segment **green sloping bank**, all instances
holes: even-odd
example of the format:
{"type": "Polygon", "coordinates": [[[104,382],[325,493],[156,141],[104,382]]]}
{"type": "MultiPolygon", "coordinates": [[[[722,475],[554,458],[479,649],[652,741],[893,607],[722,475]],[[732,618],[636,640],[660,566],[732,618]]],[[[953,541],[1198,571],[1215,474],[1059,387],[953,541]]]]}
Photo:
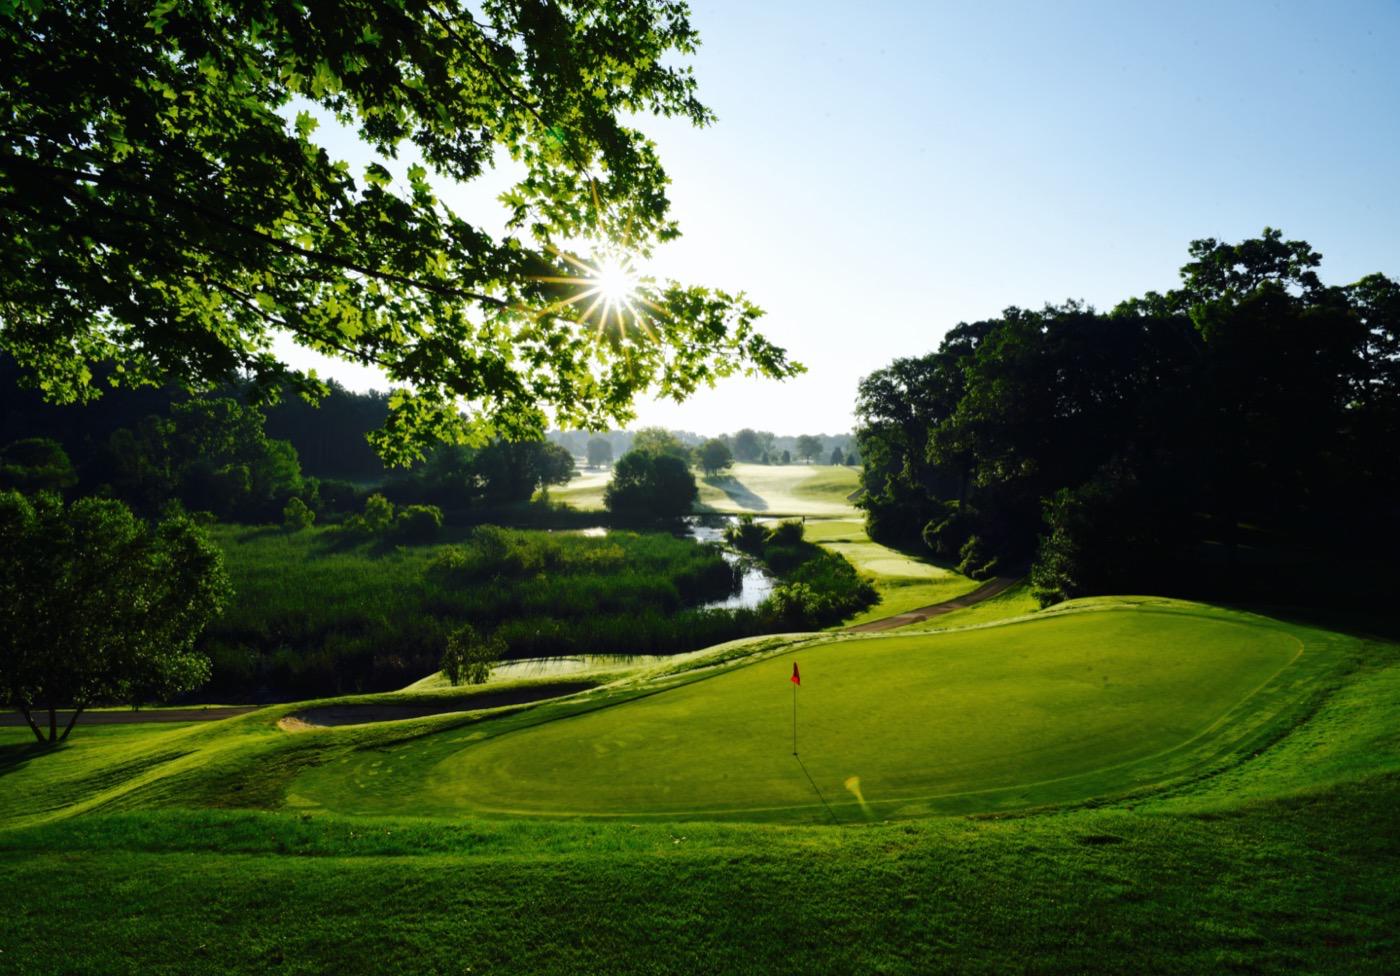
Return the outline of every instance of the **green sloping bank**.
{"type": "Polygon", "coordinates": [[[773,973],[1394,972],[1400,916],[1400,649],[1393,645],[1190,604],[1098,600],[1023,622],[909,639],[753,641],[761,655],[735,667],[645,675],[563,701],[488,713],[289,733],[276,724],[294,705],[206,726],[93,728],[54,755],[37,756],[11,728],[0,733],[0,878],[10,894],[0,932],[0,971],[86,973],[773,973]],[[770,759],[771,724],[791,721],[787,677],[794,654],[802,664],[803,760],[845,826],[799,823],[814,813],[781,774],[790,739],[770,759]],[[842,784],[858,774],[874,823],[842,784]],[[525,818],[475,810],[533,808],[525,818]],[[544,815],[565,802],[573,820],[544,815]],[[619,768],[637,785],[610,784],[619,768]]]}
{"type": "Polygon", "coordinates": [[[309,772],[293,787],[298,801],[347,812],[458,813],[804,820],[923,816],[938,812],[971,812],[1081,799],[1137,788],[1209,761],[1250,729],[1274,701],[1266,688],[1304,658],[1304,642],[1282,629],[1204,611],[1146,609],[1075,613],[953,633],[851,638],[811,645],[649,696],[477,741],[416,741],[309,772]],[[798,697],[798,760],[792,756],[792,686],[788,680],[794,660],[804,674],[798,697]]]}

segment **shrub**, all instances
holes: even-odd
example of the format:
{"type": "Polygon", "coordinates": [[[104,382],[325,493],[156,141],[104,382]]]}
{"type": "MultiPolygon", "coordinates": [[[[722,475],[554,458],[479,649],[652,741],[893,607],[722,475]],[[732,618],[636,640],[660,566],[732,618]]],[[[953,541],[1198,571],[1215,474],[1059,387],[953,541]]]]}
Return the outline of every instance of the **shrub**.
{"type": "Polygon", "coordinates": [[[726,528],[724,534],[726,541],[737,550],[756,555],[761,554],[768,535],[763,526],[756,522],[751,514],[743,514],[726,528]]]}
{"type": "Polygon", "coordinates": [[[298,532],[310,527],[314,523],[316,516],[300,497],[292,496],[285,505],[282,512],[284,529],[290,532],[298,532]]]}
{"type": "Polygon", "coordinates": [[[779,522],[767,530],[767,543],[777,546],[794,546],[800,544],[804,537],[804,523],[800,520],[787,520],[779,522]]]}
{"type": "Polygon", "coordinates": [[[441,531],[443,520],[441,509],[432,505],[408,505],[400,510],[393,522],[392,537],[398,541],[410,543],[422,543],[432,541],[441,531]]]}
{"type": "Polygon", "coordinates": [[[980,536],[974,535],[969,537],[962,547],[959,553],[960,559],[957,569],[960,573],[973,579],[985,579],[987,575],[981,575],[988,567],[995,568],[996,561],[980,536]]]}
{"type": "Polygon", "coordinates": [[[395,505],[381,494],[373,494],[366,499],[362,517],[365,527],[371,534],[382,535],[388,532],[393,524],[395,509],[395,505]]]}

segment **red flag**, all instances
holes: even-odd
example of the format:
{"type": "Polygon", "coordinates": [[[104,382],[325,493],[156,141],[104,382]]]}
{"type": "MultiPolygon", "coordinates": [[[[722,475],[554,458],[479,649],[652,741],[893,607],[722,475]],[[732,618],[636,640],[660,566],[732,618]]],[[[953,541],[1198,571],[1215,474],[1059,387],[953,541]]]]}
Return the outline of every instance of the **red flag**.
{"type": "Polygon", "coordinates": [[[792,675],[790,679],[791,682],[797,685],[801,684],[800,674],[798,668],[797,662],[794,661],[792,675]]]}

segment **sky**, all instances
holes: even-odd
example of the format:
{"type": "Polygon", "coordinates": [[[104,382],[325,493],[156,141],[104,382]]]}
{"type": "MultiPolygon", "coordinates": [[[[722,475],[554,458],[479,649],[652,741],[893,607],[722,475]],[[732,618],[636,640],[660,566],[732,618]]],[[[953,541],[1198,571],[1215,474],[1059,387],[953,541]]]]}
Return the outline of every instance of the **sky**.
{"type": "MultiPolygon", "coordinates": [[[[719,118],[704,130],[667,118],[637,122],[658,143],[683,239],[659,248],[647,272],[744,293],[767,312],[760,329],[809,370],[787,382],[732,378],[679,404],[640,400],[638,422],[713,434],[751,426],[783,434],[848,432],[859,379],[898,357],[926,354],[955,324],[1076,297],[1104,309],[1127,297],[1174,287],[1192,239],[1241,240],[1272,226],[1322,252],[1322,280],[1341,285],[1376,270],[1400,277],[1400,2],[1065,3],[823,2],[819,0],[692,0],[692,21],[703,37],[694,65],[700,96],[719,118]]],[[[504,181],[487,179],[441,193],[464,218],[490,228],[505,216],[494,196],[504,181]]],[[[357,389],[387,386],[367,370],[322,362],[317,369],[357,389]]],[[[354,149],[330,132],[328,146],[353,160],[354,149]]]]}

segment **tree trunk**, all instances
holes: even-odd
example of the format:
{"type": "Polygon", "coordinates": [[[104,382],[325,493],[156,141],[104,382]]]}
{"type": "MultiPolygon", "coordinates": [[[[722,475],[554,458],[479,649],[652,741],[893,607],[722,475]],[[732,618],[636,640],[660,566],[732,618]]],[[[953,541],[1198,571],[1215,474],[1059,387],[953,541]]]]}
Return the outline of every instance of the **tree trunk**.
{"type": "Polygon", "coordinates": [[[33,719],[30,707],[26,704],[21,704],[17,706],[39,742],[44,742],[45,740],[41,729],[33,719]]]}
{"type": "Polygon", "coordinates": [[[58,741],[65,741],[72,729],[78,718],[84,710],[85,706],[80,704],[75,704],[74,711],[58,741]]]}
{"type": "Polygon", "coordinates": [[[48,704],[49,728],[48,742],[52,743],[56,741],[57,735],[57,726],[56,709],[53,704],[48,704]]]}

